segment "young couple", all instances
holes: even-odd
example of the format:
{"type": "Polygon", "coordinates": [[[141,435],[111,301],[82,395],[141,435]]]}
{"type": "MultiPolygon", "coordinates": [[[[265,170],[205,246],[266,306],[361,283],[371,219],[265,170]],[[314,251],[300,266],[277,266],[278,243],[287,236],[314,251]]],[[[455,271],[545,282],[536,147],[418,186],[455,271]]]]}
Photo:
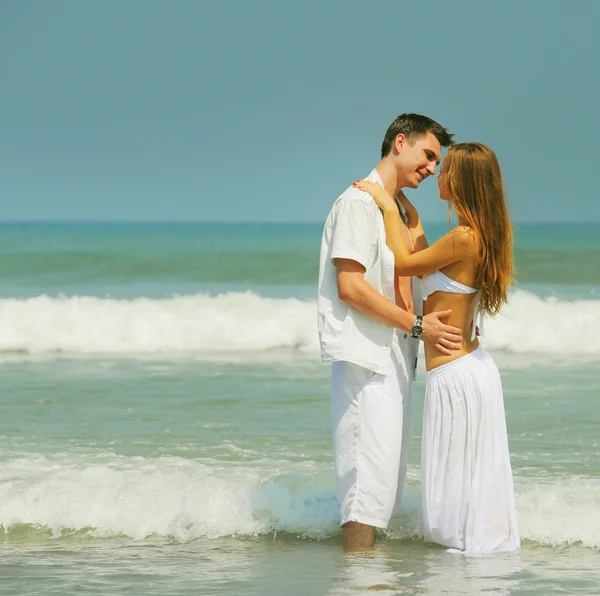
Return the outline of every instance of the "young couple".
{"type": "Polygon", "coordinates": [[[319,335],[323,360],[331,362],[331,399],[336,487],[345,550],[367,549],[373,545],[375,528],[386,528],[400,501],[406,477],[408,453],[412,436],[412,390],[419,340],[424,341],[427,375],[422,440],[421,467],[422,510],[425,539],[465,553],[512,551],[520,547],[500,376],[492,359],[479,345],[477,330],[478,314],[496,315],[506,300],[513,273],[512,233],[504,199],[501,174],[497,158],[490,149],[479,143],[452,144],[452,135],[438,123],[420,114],[402,114],[389,127],[384,138],[379,163],[366,179],[353,184],[335,202],[325,224],[321,247],[318,306],[319,335]],[[458,217],[458,225],[429,247],[417,212],[402,192],[402,188],[417,188],[425,178],[434,175],[444,147],[449,147],[438,176],[440,198],[451,203],[458,217]],[[416,277],[422,277],[424,297],[416,277]]]}

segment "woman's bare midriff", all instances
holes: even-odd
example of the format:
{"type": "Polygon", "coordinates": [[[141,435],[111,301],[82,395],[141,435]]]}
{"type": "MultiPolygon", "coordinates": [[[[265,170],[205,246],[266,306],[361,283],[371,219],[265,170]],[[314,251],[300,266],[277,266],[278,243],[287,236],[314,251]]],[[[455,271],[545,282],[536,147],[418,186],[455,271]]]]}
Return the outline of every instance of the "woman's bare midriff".
{"type": "Polygon", "coordinates": [[[425,344],[426,367],[427,371],[431,370],[473,352],[479,345],[478,338],[471,340],[474,311],[475,294],[456,294],[437,291],[427,298],[424,309],[425,314],[448,309],[452,309],[452,314],[442,322],[461,328],[463,337],[461,349],[453,351],[451,355],[442,353],[429,344],[425,344]]]}

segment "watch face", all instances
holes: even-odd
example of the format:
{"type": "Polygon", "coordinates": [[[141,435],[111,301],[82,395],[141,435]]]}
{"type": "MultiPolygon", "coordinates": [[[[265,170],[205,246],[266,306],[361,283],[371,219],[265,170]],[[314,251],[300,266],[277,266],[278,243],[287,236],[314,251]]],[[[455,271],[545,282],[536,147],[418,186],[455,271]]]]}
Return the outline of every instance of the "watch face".
{"type": "Polygon", "coordinates": [[[423,330],[424,329],[420,326],[413,326],[411,330],[411,333],[412,337],[419,337],[421,334],[423,330]]]}

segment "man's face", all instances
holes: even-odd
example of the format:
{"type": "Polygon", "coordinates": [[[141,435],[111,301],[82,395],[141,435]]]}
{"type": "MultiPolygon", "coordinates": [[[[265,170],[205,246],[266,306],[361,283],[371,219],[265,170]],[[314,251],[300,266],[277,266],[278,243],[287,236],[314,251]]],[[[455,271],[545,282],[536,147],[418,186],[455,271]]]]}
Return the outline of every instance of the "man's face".
{"type": "Polygon", "coordinates": [[[403,187],[413,188],[417,188],[424,179],[435,174],[436,168],[440,161],[441,157],[441,146],[438,140],[431,132],[427,132],[425,137],[416,141],[413,145],[410,145],[403,135],[399,135],[396,139],[396,148],[398,153],[396,162],[400,181],[403,187]]]}

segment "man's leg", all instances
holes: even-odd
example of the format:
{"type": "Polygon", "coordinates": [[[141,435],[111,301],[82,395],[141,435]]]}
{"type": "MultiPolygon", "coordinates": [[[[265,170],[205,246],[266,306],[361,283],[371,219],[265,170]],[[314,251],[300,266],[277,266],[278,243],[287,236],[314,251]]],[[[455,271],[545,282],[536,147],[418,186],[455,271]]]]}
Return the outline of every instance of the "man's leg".
{"type": "Polygon", "coordinates": [[[406,479],[409,454],[412,441],[413,431],[412,398],[412,372],[409,372],[413,358],[409,343],[394,342],[392,345],[392,361],[394,365],[395,374],[395,379],[398,383],[397,391],[402,397],[402,402],[401,419],[399,423],[402,427],[402,438],[398,477],[398,486],[396,495],[396,499],[392,515],[395,515],[400,509],[401,500],[403,495],[406,479]]]}
{"type": "Polygon", "coordinates": [[[398,384],[394,377],[377,374],[349,362],[335,362],[332,366],[332,415],[335,471],[338,502],[345,548],[349,550],[368,549],[373,543],[375,527],[386,528],[391,515],[396,495],[402,438],[402,400],[397,391],[398,384]]]}
{"type": "Polygon", "coordinates": [[[374,542],[375,527],[357,522],[350,521],[342,526],[343,544],[344,551],[351,552],[358,552],[372,549],[374,542]]]}

